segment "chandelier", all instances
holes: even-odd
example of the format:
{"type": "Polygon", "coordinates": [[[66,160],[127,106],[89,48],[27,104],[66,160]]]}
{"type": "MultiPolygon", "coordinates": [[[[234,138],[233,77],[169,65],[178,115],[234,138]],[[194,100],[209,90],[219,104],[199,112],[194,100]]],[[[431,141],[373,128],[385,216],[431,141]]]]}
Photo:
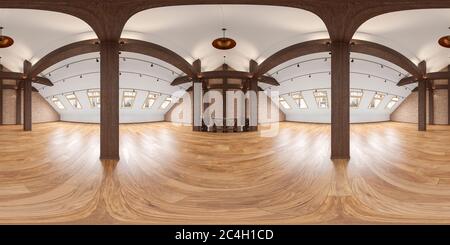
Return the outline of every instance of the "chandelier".
{"type": "Polygon", "coordinates": [[[3,33],[3,27],[0,27],[0,48],[5,48],[9,47],[13,45],[14,41],[11,37],[7,36],[4,36],[3,33]]]}
{"type": "Polygon", "coordinates": [[[222,50],[228,50],[234,48],[236,45],[236,41],[230,38],[227,38],[225,34],[227,29],[225,28],[222,29],[223,33],[223,37],[215,39],[212,43],[212,46],[217,49],[222,50]]]}

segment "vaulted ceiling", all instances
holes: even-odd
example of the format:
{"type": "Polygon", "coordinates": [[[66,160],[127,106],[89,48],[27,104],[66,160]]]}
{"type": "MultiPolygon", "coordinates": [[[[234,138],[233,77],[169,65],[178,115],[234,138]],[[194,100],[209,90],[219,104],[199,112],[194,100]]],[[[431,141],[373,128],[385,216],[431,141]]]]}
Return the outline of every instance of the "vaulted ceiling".
{"type": "MultiPolygon", "coordinates": [[[[315,39],[330,38],[322,20],[313,13],[299,9],[285,7],[246,5],[192,5],[157,8],[143,11],[133,16],[125,25],[122,37],[143,40],[161,45],[175,52],[191,63],[198,58],[202,61],[202,71],[214,70],[224,62],[235,70],[248,71],[249,61],[253,59],[260,63],[275,52],[294,44],[315,39]],[[221,28],[227,28],[226,36],[237,40],[237,47],[228,51],[220,51],[213,48],[210,43],[216,38],[223,36],[221,28]]],[[[431,9],[429,10],[410,10],[381,15],[366,22],[358,30],[354,38],[379,43],[398,51],[407,57],[416,64],[423,60],[427,61],[429,71],[438,71],[449,64],[450,51],[439,46],[436,41],[442,36],[449,34],[450,9],[431,9]]],[[[20,72],[25,58],[34,63],[52,50],[76,41],[96,38],[95,34],[87,24],[78,18],[66,14],[37,10],[0,9],[0,25],[5,27],[4,33],[14,38],[16,42],[12,47],[0,50],[3,64],[10,70],[20,72]]],[[[169,94],[179,89],[185,89],[189,86],[171,87],[168,83],[183,72],[162,61],[150,57],[124,52],[121,56],[120,68],[123,74],[120,79],[121,87],[126,89],[130,87],[169,94]]],[[[35,85],[45,97],[77,90],[99,87],[99,66],[96,60],[98,53],[74,57],[57,64],[42,73],[55,83],[53,88],[35,85]],[[83,79],[78,77],[84,73],[83,79]]],[[[415,85],[410,85],[405,89],[395,85],[407,72],[391,63],[369,56],[351,53],[352,58],[356,61],[351,65],[351,86],[406,97],[415,85]]],[[[278,90],[285,93],[317,87],[329,87],[330,78],[328,73],[330,69],[328,52],[318,54],[289,61],[273,69],[268,73],[282,83],[278,90]],[[301,63],[300,70],[295,64],[301,63]],[[309,74],[318,73],[310,78],[309,74]]],[[[266,90],[268,85],[261,84],[266,90]]]]}

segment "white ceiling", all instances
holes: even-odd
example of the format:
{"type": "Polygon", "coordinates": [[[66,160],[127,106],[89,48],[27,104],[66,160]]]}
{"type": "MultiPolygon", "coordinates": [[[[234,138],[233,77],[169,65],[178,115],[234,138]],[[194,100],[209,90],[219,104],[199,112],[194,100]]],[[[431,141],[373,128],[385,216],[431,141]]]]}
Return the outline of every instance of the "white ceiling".
{"type": "Polygon", "coordinates": [[[166,7],[147,10],[139,13],[132,17],[125,26],[122,37],[141,39],[159,44],[172,50],[191,62],[196,59],[201,59],[204,70],[213,70],[222,64],[224,60],[223,56],[227,56],[226,61],[230,66],[237,70],[248,70],[249,60],[254,59],[260,62],[277,51],[293,44],[313,39],[329,37],[324,24],[320,18],[310,12],[293,8],[268,6],[232,5],[193,5],[191,6],[184,6],[166,7]],[[214,39],[223,36],[221,29],[228,28],[226,36],[236,39],[237,45],[234,49],[227,51],[220,51],[213,48],[211,44],[214,39]]]}
{"type": "Polygon", "coordinates": [[[34,63],[50,52],[65,45],[75,42],[96,37],[91,28],[83,21],[70,15],[48,11],[17,9],[0,9],[0,25],[4,27],[4,34],[12,37],[15,42],[13,46],[5,49],[0,49],[0,57],[2,57],[2,64],[9,69],[16,72],[23,72],[23,61],[28,60],[34,63]]]}
{"type": "Polygon", "coordinates": [[[427,63],[428,71],[439,71],[450,63],[450,49],[443,48],[438,43],[439,38],[446,35],[450,35],[450,9],[430,9],[426,10],[414,10],[395,12],[381,15],[369,20],[360,27],[353,38],[372,41],[382,44],[400,52],[417,64],[424,59],[427,63]]]}
{"type": "MultiPolygon", "coordinates": [[[[286,47],[296,43],[319,38],[328,38],[325,26],[321,20],[313,14],[303,10],[283,7],[238,5],[199,5],[157,8],[141,12],[132,17],[125,27],[122,37],[140,39],[159,44],[176,52],[190,62],[201,58],[204,71],[213,70],[224,62],[223,56],[227,56],[226,62],[236,70],[248,70],[249,59],[255,59],[260,63],[270,55],[286,47]],[[227,51],[218,51],[211,46],[212,40],[222,35],[221,30],[222,26],[228,29],[227,36],[234,38],[237,42],[237,48],[227,51]]],[[[416,63],[422,60],[427,60],[429,71],[437,71],[449,64],[450,50],[442,48],[436,43],[439,37],[450,34],[450,10],[420,10],[397,12],[376,17],[363,24],[356,34],[354,38],[377,42],[397,50],[416,63]]],[[[16,42],[12,47],[0,50],[3,64],[9,69],[15,71],[22,71],[23,60],[28,59],[33,63],[51,51],[70,43],[96,37],[88,25],[75,17],[46,11],[30,10],[0,9],[0,25],[5,27],[5,34],[13,37],[16,42]]],[[[120,88],[133,88],[169,94],[181,88],[169,86],[169,82],[182,73],[167,63],[148,57],[136,54],[124,53],[121,57],[128,57],[127,61],[121,60],[120,68],[123,73],[120,79],[120,88]],[[162,79],[157,83],[156,78],[162,79]],[[145,74],[142,78],[138,74],[145,74]],[[152,62],[155,66],[149,67],[152,62]]],[[[330,78],[328,73],[330,69],[328,54],[324,53],[298,58],[285,63],[269,72],[282,83],[279,90],[283,93],[321,87],[330,88],[330,78]],[[299,62],[303,62],[299,70],[295,64],[299,62]],[[309,78],[307,74],[320,73],[309,78]]],[[[47,69],[44,74],[51,72],[52,76],[48,78],[55,82],[55,86],[45,88],[41,85],[35,85],[44,97],[80,90],[99,87],[99,67],[95,59],[100,54],[92,54],[74,57],[47,69]],[[80,79],[79,74],[93,73],[80,79]],[[72,64],[69,68],[65,68],[66,64],[72,64]]],[[[355,61],[351,66],[351,87],[387,93],[406,97],[415,85],[410,85],[407,90],[394,86],[407,72],[392,64],[371,56],[351,54],[355,61]]],[[[268,85],[260,84],[265,90],[268,85]]],[[[180,89],[188,88],[187,84],[180,89]]]]}

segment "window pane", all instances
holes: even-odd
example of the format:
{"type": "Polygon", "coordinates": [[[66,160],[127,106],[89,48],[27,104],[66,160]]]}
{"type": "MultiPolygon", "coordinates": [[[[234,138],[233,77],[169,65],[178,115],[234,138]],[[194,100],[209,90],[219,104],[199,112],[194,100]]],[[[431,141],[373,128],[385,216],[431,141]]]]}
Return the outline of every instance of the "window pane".
{"type": "Polygon", "coordinates": [[[315,91],[314,94],[317,104],[319,108],[324,109],[328,108],[328,103],[327,92],[325,91],[315,91]]]}
{"type": "Polygon", "coordinates": [[[133,107],[137,92],[128,90],[123,92],[122,103],[122,108],[131,108],[133,107]]]}
{"type": "Polygon", "coordinates": [[[399,100],[399,98],[398,97],[394,97],[394,99],[393,97],[389,103],[388,103],[387,107],[388,109],[392,109],[397,103],[399,100]]]}
{"type": "Polygon", "coordinates": [[[300,101],[300,108],[303,109],[307,109],[308,108],[305,100],[302,98],[300,101]]]}
{"type": "Polygon", "coordinates": [[[384,94],[380,94],[378,93],[376,94],[375,94],[373,99],[369,105],[369,109],[376,109],[382,101],[383,100],[385,95],[384,94]]]}
{"type": "Polygon", "coordinates": [[[152,107],[155,101],[155,99],[150,98],[148,99],[144,102],[144,104],[143,108],[148,108],[152,107]]]}
{"type": "Polygon", "coordinates": [[[82,107],[80,103],[79,102],[79,101],[74,93],[70,93],[72,94],[66,94],[65,96],[69,102],[73,107],[73,108],[78,109],[82,109],[82,107]]]}
{"type": "Polygon", "coordinates": [[[88,90],[87,95],[88,93],[88,98],[90,102],[91,106],[91,108],[100,108],[100,91],[98,90],[88,90]]]}
{"type": "Polygon", "coordinates": [[[284,98],[280,97],[279,98],[279,102],[282,107],[286,109],[291,109],[290,105],[286,102],[284,98]]]}
{"type": "Polygon", "coordinates": [[[57,107],[58,108],[62,110],[65,109],[64,105],[60,102],[58,98],[54,97],[53,96],[52,101],[57,107]]]}
{"type": "Polygon", "coordinates": [[[171,102],[171,100],[168,100],[166,99],[161,106],[161,109],[166,109],[171,102]]]}

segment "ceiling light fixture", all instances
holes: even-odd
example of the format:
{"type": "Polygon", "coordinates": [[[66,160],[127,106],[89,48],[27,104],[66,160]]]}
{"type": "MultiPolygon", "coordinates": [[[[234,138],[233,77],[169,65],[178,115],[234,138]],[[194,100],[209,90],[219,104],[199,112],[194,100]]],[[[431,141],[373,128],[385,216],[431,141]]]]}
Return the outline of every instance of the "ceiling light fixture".
{"type": "Polygon", "coordinates": [[[230,38],[227,38],[225,34],[226,34],[226,28],[224,28],[222,29],[223,33],[223,37],[215,39],[212,43],[212,46],[217,49],[222,50],[226,50],[233,49],[236,45],[236,41],[230,38]]]}
{"type": "Polygon", "coordinates": [[[446,35],[448,36],[441,37],[438,42],[439,44],[440,45],[445,48],[450,48],[450,35],[446,35]]]}
{"type": "Polygon", "coordinates": [[[14,44],[14,40],[10,37],[8,36],[4,36],[3,33],[3,29],[5,28],[1,27],[0,28],[0,48],[7,48],[13,45],[14,44]]]}

